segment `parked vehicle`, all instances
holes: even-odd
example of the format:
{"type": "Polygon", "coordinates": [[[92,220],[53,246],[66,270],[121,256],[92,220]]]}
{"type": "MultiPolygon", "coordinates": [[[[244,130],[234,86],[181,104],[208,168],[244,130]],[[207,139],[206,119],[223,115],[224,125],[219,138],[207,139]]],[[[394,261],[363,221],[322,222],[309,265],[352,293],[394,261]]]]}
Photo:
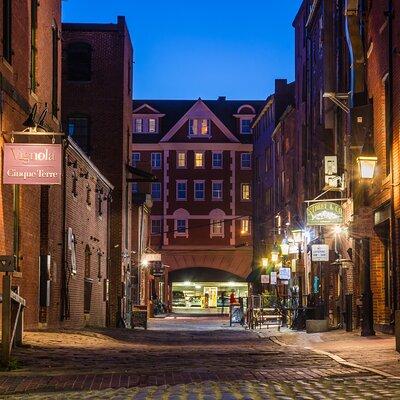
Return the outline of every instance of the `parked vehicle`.
{"type": "Polygon", "coordinates": [[[185,307],[186,305],[186,301],[185,296],[183,291],[173,291],[172,294],[172,306],[177,307],[185,307]]]}

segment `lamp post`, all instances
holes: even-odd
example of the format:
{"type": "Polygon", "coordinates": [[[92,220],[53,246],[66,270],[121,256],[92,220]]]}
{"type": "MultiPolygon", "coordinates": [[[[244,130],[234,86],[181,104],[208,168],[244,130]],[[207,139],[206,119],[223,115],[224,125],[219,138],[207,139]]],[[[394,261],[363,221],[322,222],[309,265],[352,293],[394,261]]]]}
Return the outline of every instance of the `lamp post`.
{"type": "MultiPolygon", "coordinates": [[[[363,268],[363,277],[362,310],[361,336],[372,336],[376,334],[373,327],[373,294],[371,289],[370,268],[370,241],[369,237],[363,237],[361,241],[363,268]]],[[[368,135],[360,155],[357,159],[357,162],[359,166],[359,171],[362,182],[362,201],[363,205],[368,205],[368,194],[366,188],[366,184],[374,178],[377,160],[370,135],[368,135]]]]}

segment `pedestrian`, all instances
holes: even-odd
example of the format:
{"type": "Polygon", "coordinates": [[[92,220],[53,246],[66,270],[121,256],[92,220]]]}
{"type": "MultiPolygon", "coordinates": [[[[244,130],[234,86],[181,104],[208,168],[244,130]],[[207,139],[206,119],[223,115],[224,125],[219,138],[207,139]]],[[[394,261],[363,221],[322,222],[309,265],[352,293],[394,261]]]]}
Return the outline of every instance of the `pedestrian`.
{"type": "Polygon", "coordinates": [[[235,293],[233,289],[230,295],[230,304],[235,304],[236,302],[235,293]]]}
{"type": "Polygon", "coordinates": [[[226,292],[224,290],[221,294],[221,300],[222,306],[221,313],[223,316],[224,312],[224,308],[226,296],[226,292]]]}

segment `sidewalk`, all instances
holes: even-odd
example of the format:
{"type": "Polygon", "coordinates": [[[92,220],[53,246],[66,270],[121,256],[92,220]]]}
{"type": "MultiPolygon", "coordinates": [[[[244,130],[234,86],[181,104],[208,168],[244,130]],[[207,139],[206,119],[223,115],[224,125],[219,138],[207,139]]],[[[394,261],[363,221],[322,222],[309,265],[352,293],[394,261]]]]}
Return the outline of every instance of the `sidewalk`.
{"type": "Polygon", "coordinates": [[[337,330],[321,333],[308,334],[303,331],[293,331],[283,327],[279,333],[277,330],[264,330],[259,332],[262,337],[274,337],[283,345],[307,348],[318,351],[323,351],[338,356],[348,362],[356,364],[365,367],[373,368],[383,372],[388,373],[400,378],[400,355],[395,349],[395,336],[378,333],[374,336],[368,337],[361,337],[359,332],[348,332],[341,330],[337,330]]]}

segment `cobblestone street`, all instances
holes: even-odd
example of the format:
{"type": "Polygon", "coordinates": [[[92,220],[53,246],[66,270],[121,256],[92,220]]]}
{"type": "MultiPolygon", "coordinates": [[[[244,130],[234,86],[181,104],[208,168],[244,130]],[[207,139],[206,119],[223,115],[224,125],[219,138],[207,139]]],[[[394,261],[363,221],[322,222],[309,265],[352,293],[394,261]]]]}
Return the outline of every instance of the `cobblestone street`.
{"type": "Polygon", "coordinates": [[[400,380],[385,378],[359,368],[341,365],[328,356],[311,351],[281,346],[266,337],[260,338],[257,334],[238,327],[230,328],[225,320],[216,317],[184,318],[171,318],[153,320],[148,331],[138,330],[103,330],[75,332],[30,332],[26,334],[26,346],[15,351],[14,356],[22,365],[21,369],[0,375],[0,393],[4,394],[2,398],[25,399],[74,399],[89,398],[110,399],[114,398],[157,399],[292,399],[400,398],[400,380]]]}

